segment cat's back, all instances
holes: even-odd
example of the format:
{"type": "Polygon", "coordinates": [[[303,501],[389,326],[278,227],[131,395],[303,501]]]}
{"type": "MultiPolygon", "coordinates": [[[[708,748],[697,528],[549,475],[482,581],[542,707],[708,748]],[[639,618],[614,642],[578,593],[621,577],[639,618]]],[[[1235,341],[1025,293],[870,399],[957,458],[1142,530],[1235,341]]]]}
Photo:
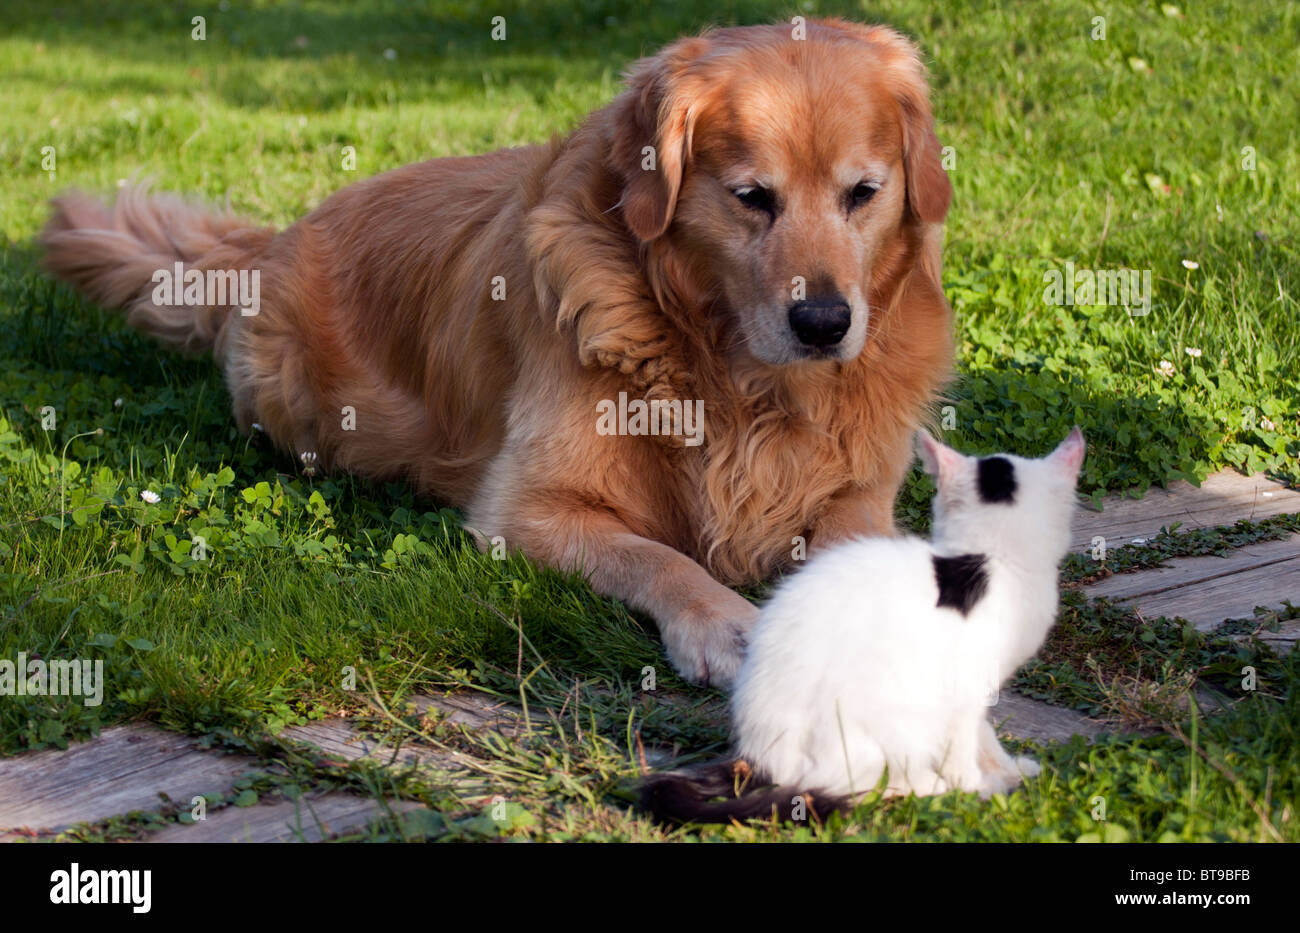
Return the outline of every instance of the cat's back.
{"type": "Polygon", "coordinates": [[[934,585],[931,544],[916,537],[871,537],[846,540],[814,556],[807,565],[782,582],[763,610],[764,619],[774,622],[803,615],[803,624],[830,626],[841,613],[859,617],[883,613],[902,600],[917,601],[934,585]]]}
{"type": "Polygon", "coordinates": [[[937,591],[933,573],[932,551],[928,542],[912,537],[850,539],[814,556],[807,565],[783,581],[761,611],[755,631],[751,633],[749,657],[760,665],[768,663],[788,665],[801,656],[814,665],[824,665],[850,644],[878,643],[894,629],[908,629],[920,608],[932,606],[937,591]]]}
{"type": "Polygon", "coordinates": [[[841,543],[811,558],[805,567],[784,581],[760,613],[732,698],[732,717],[738,755],[758,764],[779,783],[830,785],[828,781],[843,781],[845,740],[852,747],[854,773],[879,775],[877,738],[905,731],[918,741],[927,740],[926,724],[940,720],[932,711],[944,698],[936,687],[935,647],[954,642],[954,623],[936,608],[937,592],[930,543],[911,537],[857,539],[841,543]]]}

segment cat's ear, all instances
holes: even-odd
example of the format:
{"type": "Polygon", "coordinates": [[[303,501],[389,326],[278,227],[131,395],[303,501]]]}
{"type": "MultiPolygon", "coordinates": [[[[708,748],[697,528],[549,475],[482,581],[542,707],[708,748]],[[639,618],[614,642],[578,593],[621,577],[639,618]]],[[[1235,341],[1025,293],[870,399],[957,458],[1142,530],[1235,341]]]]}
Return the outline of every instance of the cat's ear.
{"type": "Polygon", "coordinates": [[[1067,436],[1049,456],[1049,460],[1058,465],[1061,470],[1071,476],[1077,476],[1086,452],[1086,442],[1079,427],[1075,426],[1067,436]]]}
{"type": "Polygon", "coordinates": [[[957,469],[965,457],[935,439],[926,430],[919,430],[916,435],[916,450],[925,472],[941,483],[957,469]]]}

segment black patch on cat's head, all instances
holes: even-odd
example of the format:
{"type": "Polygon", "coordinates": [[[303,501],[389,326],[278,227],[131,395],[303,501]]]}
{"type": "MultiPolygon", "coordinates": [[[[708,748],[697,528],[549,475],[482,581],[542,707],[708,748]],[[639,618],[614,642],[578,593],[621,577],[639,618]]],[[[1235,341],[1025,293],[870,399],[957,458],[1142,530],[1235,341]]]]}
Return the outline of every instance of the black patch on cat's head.
{"type": "Polygon", "coordinates": [[[980,459],[978,463],[978,491],[981,500],[986,503],[1013,503],[1017,485],[1013,463],[1003,457],[993,456],[980,459]]]}
{"type": "Polygon", "coordinates": [[[981,599],[987,589],[988,577],[985,569],[986,557],[981,554],[967,554],[951,557],[933,556],[934,573],[939,592],[937,606],[956,609],[964,615],[981,599]]]}

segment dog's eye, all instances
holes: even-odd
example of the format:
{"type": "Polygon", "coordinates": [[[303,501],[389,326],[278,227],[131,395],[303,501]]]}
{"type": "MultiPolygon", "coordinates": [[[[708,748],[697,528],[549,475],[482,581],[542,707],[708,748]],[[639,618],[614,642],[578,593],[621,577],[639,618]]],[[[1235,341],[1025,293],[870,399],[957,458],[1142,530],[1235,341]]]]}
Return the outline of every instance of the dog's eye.
{"type": "Polygon", "coordinates": [[[861,182],[854,187],[850,193],[850,203],[852,207],[858,207],[868,202],[876,193],[879,189],[880,185],[873,182],[861,182]]]}
{"type": "Polygon", "coordinates": [[[774,200],[770,190],[757,186],[744,186],[733,189],[733,193],[742,204],[749,208],[766,212],[770,214],[774,212],[774,200]]]}

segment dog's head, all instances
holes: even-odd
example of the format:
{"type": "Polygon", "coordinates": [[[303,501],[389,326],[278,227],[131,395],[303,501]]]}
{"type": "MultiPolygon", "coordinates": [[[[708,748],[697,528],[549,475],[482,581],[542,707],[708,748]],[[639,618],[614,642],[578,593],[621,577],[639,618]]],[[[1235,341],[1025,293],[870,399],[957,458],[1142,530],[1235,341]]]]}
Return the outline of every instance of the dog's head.
{"type": "Polygon", "coordinates": [[[609,162],[622,181],[620,207],[629,230],[644,244],[666,237],[696,258],[731,313],[736,342],[759,362],[781,365],[801,360],[854,360],[862,350],[870,327],[873,293],[883,278],[896,274],[906,229],[943,221],[952,195],[933,125],[923,67],[912,44],[892,30],[837,21],[813,21],[805,24],[723,29],[676,43],[634,69],[628,91],[617,104],[609,162]]]}

